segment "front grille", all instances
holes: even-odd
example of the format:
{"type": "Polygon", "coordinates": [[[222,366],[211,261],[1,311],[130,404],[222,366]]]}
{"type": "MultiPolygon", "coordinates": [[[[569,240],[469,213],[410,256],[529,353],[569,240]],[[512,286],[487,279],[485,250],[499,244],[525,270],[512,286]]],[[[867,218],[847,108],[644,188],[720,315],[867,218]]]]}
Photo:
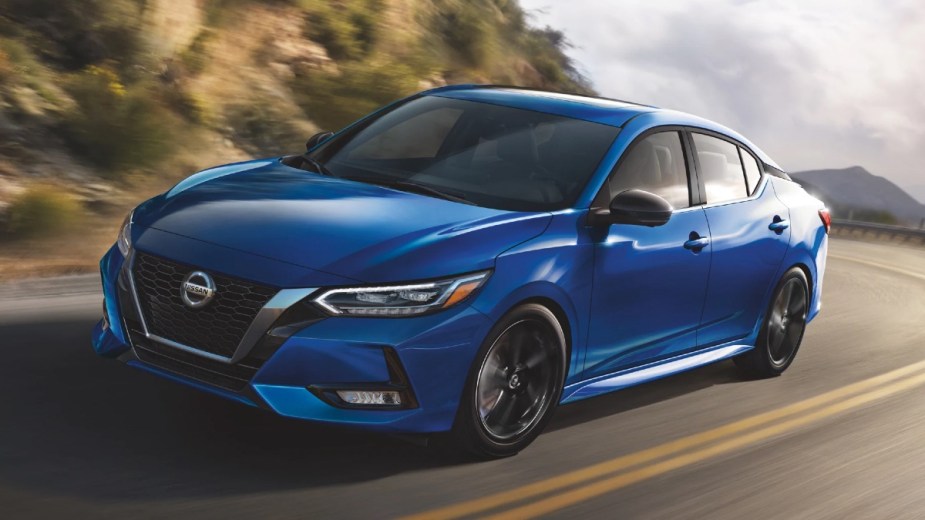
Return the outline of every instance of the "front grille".
{"type": "Polygon", "coordinates": [[[197,268],[161,258],[147,253],[137,252],[134,261],[133,274],[140,307],[149,333],[210,353],[230,358],[259,311],[273,296],[277,291],[272,288],[231,277],[210,273],[215,283],[215,295],[213,300],[203,308],[192,309],[181,302],[181,288],[184,278],[197,268]]]}
{"type": "Polygon", "coordinates": [[[205,358],[201,356],[170,347],[148,339],[141,333],[134,331],[131,336],[135,353],[139,360],[146,363],[179,375],[228,390],[239,391],[243,389],[253,377],[262,365],[264,360],[248,357],[235,364],[230,364],[205,358]]]}

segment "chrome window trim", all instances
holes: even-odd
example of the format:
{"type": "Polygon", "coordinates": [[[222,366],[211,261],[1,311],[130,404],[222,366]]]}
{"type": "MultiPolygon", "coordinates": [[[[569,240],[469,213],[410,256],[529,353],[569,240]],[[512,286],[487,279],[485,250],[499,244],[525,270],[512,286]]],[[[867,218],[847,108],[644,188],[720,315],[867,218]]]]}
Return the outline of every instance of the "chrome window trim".
{"type": "Polygon", "coordinates": [[[234,364],[246,357],[273,323],[289,308],[296,303],[315,292],[318,288],[281,289],[260,309],[237,346],[232,357],[221,356],[165,338],[151,333],[148,329],[142,309],[135,284],[133,270],[136,250],[132,248],[125,264],[127,278],[135,307],[142,328],[142,332],[146,338],[164,345],[209,359],[230,364],[234,364]]]}
{"type": "Polygon", "coordinates": [[[761,197],[766,189],[769,182],[767,174],[762,173],[762,177],[753,194],[745,198],[731,200],[713,203],[708,203],[675,210],[672,213],[680,213],[695,209],[706,209],[755,200],[761,197]]]}

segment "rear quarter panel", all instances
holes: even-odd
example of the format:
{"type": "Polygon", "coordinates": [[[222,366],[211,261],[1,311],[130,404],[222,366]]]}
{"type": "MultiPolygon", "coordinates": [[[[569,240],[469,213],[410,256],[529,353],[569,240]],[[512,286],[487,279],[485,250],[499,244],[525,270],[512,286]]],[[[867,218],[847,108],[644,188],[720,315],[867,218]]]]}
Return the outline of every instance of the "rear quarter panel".
{"type": "Polygon", "coordinates": [[[779,275],[794,266],[802,266],[808,271],[811,287],[811,299],[810,310],[807,320],[813,319],[821,309],[821,298],[826,261],[828,237],[818,212],[825,207],[823,202],[810,195],[797,183],[770,176],[771,183],[778,198],[790,209],[791,233],[790,245],[779,275]]]}

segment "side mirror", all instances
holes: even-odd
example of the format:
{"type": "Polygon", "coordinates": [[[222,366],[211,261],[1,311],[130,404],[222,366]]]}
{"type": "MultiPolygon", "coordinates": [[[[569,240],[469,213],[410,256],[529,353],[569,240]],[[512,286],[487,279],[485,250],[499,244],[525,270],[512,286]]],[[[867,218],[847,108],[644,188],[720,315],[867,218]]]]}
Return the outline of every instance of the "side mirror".
{"type": "Polygon", "coordinates": [[[335,134],[329,131],[324,131],[316,134],[309,138],[306,143],[306,150],[310,151],[318,145],[327,140],[335,134]]]}
{"type": "Polygon", "coordinates": [[[589,223],[593,225],[609,224],[621,224],[640,225],[654,227],[664,225],[669,221],[673,211],[671,204],[661,197],[652,193],[636,189],[631,189],[620,193],[612,200],[609,209],[602,209],[594,211],[590,216],[589,223]]]}

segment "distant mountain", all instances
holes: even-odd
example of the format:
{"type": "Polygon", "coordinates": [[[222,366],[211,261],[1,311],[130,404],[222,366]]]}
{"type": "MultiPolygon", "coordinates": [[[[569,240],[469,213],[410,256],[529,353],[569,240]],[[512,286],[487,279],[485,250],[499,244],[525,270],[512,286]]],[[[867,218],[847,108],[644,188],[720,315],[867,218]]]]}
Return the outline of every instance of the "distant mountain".
{"type": "Polygon", "coordinates": [[[817,170],[792,173],[791,177],[816,196],[823,200],[833,210],[835,218],[847,218],[852,217],[856,220],[862,220],[897,223],[918,226],[922,218],[925,218],[925,206],[891,181],[872,174],[860,166],[841,169],[817,170]]]}
{"type": "Polygon", "coordinates": [[[925,184],[918,184],[907,187],[906,191],[920,202],[925,204],[925,184]]]}

